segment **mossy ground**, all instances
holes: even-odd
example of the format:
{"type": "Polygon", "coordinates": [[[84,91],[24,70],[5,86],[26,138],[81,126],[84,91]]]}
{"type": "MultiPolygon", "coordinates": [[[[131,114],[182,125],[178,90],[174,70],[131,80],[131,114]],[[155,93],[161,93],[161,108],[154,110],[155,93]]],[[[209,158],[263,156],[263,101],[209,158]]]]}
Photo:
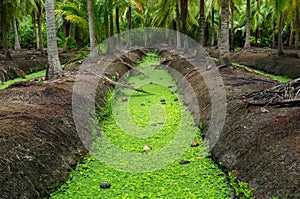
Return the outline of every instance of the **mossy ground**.
{"type": "Polygon", "coordinates": [[[194,119],[182,102],[182,97],[177,91],[175,83],[165,69],[155,68],[159,61],[156,55],[150,55],[137,67],[150,77],[132,74],[126,79],[126,83],[143,89],[153,95],[145,94],[130,90],[116,88],[111,103],[112,114],[101,122],[101,136],[96,137],[91,155],[71,173],[69,179],[57,192],[53,194],[51,198],[221,198],[225,198],[231,192],[226,180],[226,176],[216,164],[209,158],[201,139],[201,133],[194,123],[194,119]],[[104,182],[112,183],[110,189],[100,189],[100,184],[104,182]],[[142,154],[144,145],[150,145],[153,149],[146,154],[142,154]],[[126,161],[126,156],[121,156],[124,154],[133,154],[135,162],[126,161]],[[199,147],[189,146],[194,139],[201,143],[199,147]],[[190,164],[178,164],[182,160],[189,160],[190,164]],[[127,97],[128,101],[122,101],[122,97],[127,97]],[[168,155],[164,157],[166,150],[168,155]],[[161,102],[165,100],[165,104],[161,102]]]}
{"type": "Polygon", "coordinates": [[[1,84],[0,85],[0,90],[4,89],[14,83],[22,81],[25,81],[39,77],[44,77],[46,73],[46,70],[42,70],[42,71],[37,72],[27,75],[26,74],[26,79],[22,78],[17,78],[4,82],[1,84]]]}

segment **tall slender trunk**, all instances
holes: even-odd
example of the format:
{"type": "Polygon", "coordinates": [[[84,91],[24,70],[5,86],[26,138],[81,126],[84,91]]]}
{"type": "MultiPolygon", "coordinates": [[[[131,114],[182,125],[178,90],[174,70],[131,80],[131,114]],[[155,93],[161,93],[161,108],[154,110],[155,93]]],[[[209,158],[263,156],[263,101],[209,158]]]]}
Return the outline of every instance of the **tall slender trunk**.
{"type": "Polygon", "coordinates": [[[200,19],[199,23],[200,27],[199,30],[200,28],[199,33],[199,41],[200,45],[204,46],[205,42],[204,35],[204,10],[205,9],[204,6],[204,0],[200,0],[200,19]]]}
{"type": "Polygon", "coordinates": [[[115,46],[114,36],[114,32],[113,17],[113,13],[111,13],[110,16],[110,42],[111,48],[114,48],[115,46]]]}
{"type": "Polygon", "coordinates": [[[247,0],[246,11],[246,36],[245,40],[244,49],[246,49],[246,50],[250,48],[251,47],[250,44],[250,30],[251,32],[250,27],[251,29],[250,24],[250,0],[247,0]]]}
{"type": "Polygon", "coordinates": [[[214,46],[215,40],[215,35],[214,20],[214,11],[215,13],[214,8],[212,8],[212,23],[211,27],[212,25],[211,30],[211,46],[214,46]]]}
{"type": "Polygon", "coordinates": [[[76,48],[78,49],[82,47],[82,41],[80,33],[80,30],[78,26],[76,25],[75,24],[74,36],[76,43],[76,48]]]}
{"type": "Polygon", "coordinates": [[[39,49],[43,55],[44,53],[44,47],[43,43],[42,28],[42,9],[40,5],[38,8],[39,9],[38,12],[37,16],[38,22],[38,32],[40,48],[39,49]]]}
{"type": "Polygon", "coordinates": [[[111,50],[111,48],[109,40],[109,17],[107,11],[105,11],[104,16],[104,25],[105,29],[106,41],[106,53],[109,53],[111,50]]]}
{"type": "Polygon", "coordinates": [[[20,50],[21,48],[19,38],[17,23],[17,18],[16,20],[15,15],[13,15],[14,30],[15,45],[14,48],[16,50],[20,50]]]}
{"type": "Polygon", "coordinates": [[[60,77],[64,74],[63,73],[60,62],[58,54],[58,50],[57,43],[56,35],[55,16],[55,11],[54,0],[47,0],[45,1],[46,15],[46,22],[47,36],[48,56],[49,66],[48,66],[46,75],[46,79],[52,79],[60,77]]]}
{"type": "Polygon", "coordinates": [[[299,17],[299,8],[297,5],[296,12],[296,20],[295,35],[295,43],[294,48],[297,49],[299,48],[299,22],[300,24],[299,17]]]}
{"type": "Polygon", "coordinates": [[[89,25],[89,31],[90,47],[90,52],[91,54],[94,50],[96,46],[95,38],[94,23],[93,5],[93,0],[87,0],[88,13],[89,25]]]}
{"type": "MultiPolygon", "coordinates": [[[[8,31],[8,28],[6,23],[2,17],[2,14],[1,16],[0,14],[0,19],[1,27],[3,42],[6,58],[7,59],[12,59],[9,51],[8,44],[8,33],[7,35],[8,31]]],[[[3,8],[3,4],[4,4],[3,0],[0,0],[0,8],[2,9],[6,9],[4,8],[3,8]]],[[[1,14],[1,11],[0,13],[1,14]]]]}
{"type": "Polygon", "coordinates": [[[220,55],[219,59],[220,65],[224,65],[229,66],[231,65],[230,53],[229,44],[229,34],[228,11],[228,0],[222,0],[221,20],[221,42],[220,51],[220,55]]]}
{"type": "Polygon", "coordinates": [[[63,29],[64,37],[69,37],[70,35],[70,26],[71,28],[70,24],[71,25],[67,20],[63,20],[63,29]]]}
{"type": "Polygon", "coordinates": [[[188,0],[181,0],[180,3],[181,12],[182,26],[182,31],[184,35],[184,48],[183,46],[184,52],[186,52],[188,48],[187,39],[187,26],[186,22],[188,13],[188,0]]]}
{"type": "Polygon", "coordinates": [[[32,13],[32,18],[33,28],[36,39],[36,49],[39,49],[40,47],[39,39],[38,30],[36,24],[36,15],[33,11],[32,13]]]}
{"type": "Polygon", "coordinates": [[[235,39],[234,24],[234,6],[232,1],[231,8],[231,22],[230,20],[231,26],[230,45],[230,50],[233,51],[234,51],[235,47],[235,39]]]}
{"type": "Polygon", "coordinates": [[[117,6],[115,10],[116,17],[115,22],[116,24],[116,28],[118,36],[118,47],[121,48],[121,42],[120,33],[120,29],[119,14],[119,9],[117,6]]]}
{"type": "Polygon", "coordinates": [[[221,25],[222,21],[221,18],[221,11],[219,11],[219,18],[218,22],[219,20],[218,25],[218,34],[217,32],[218,40],[218,48],[222,47],[221,46],[221,25]]]}
{"type": "MultiPolygon", "coordinates": [[[[257,44],[257,40],[261,41],[261,37],[260,24],[260,18],[258,15],[258,20],[257,33],[256,42],[257,44]]],[[[261,1],[262,0],[257,0],[257,9],[258,13],[260,13],[261,1]]]]}
{"type": "Polygon", "coordinates": [[[291,27],[290,33],[288,41],[289,41],[288,44],[289,48],[290,47],[292,46],[294,42],[293,43],[294,38],[295,28],[294,29],[294,24],[292,24],[291,27]]]}
{"type": "Polygon", "coordinates": [[[283,19],[283,14],[284,13],[280,12],[278,30],[278,55],[282,55],[284,54],[283,49],[282,35],[283,19]]]}
{"type": "Polygon", "coordinates": [[[276,18],[274,14],[273,19],[273,27],[272,42],[272,48],[275,48],[276,46],[276,33],[275,35],[276,31],[276,18]]]}
{"type": "Polygon", "coordinates": [[[129,6],[127,14],[128,24],[128,35],[127,48],[130,48],[131,46],[131,6],[129,6]]]}
{"type": "Polygon", "coordinates": [[[11,55],[9,51],[8,44],[8,38],[7,38],[8,36],[7,31],[8,33],[7,27],[6,25],[2,25],[2,34],[4,47],[6,59],[12,60],[10,59],[12,59],[11,55]]]}
{"type": "Polygon", "coordinates": [[[176,34],[177,32],[176,37],[176,49],[179,49],[177,50],[181,49],[181,45],[180,32],[180,21],[179,17],[180,19],[179,10],[179,5],[177,1],[176,3],[176,34]]]}

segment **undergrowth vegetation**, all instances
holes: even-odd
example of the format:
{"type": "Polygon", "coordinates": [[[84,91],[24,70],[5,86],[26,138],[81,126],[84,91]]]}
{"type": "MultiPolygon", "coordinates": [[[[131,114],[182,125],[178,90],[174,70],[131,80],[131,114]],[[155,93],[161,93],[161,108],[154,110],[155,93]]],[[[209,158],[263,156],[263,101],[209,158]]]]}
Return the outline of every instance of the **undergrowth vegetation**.
{"type": "Polygon", "coordinates": [[[101,128],[101,136],[94,137],[93,150],[83,163],[79,164],[75,171],[71,173],[69,179],[57,192],[53,194],[51,198],[221,198],[225,198],[230,194],[231,190],[224,173],[210,158],[201,139],[201,133],[194,123],[194,119],[182,102],[182,96],[177,92],[177,88],[171,77],[165,69],[157,67],[159,60],[156,55],[149,55],[137,68],[150,76],[131,74],[125,83],[144,89],[153,95],[140,93],[131,90],[116,88],[114,94],[110,94],[107,100],[107,109],[102,109],[103,113],[99,113],[101,128]],[[121,154],[134,154],[136,161],[130,161],[121,154]],[[104,182],[109,182],[112,186],[108,189],[101,189],[100,184],[104,182]],[[195,140],[200,143],[200,147],[191,147],[191,142],[195,140]],[[153,149],[147,152],[142,149],[146,145],[153,149]],[[168,150],[170,156],[159,156],[168,150]],[[183,160],[188,160],[190,164],[179,164],[183,160]],[[109,158],[105,159],[107,153],[109,158]],[[172,152],[177,153],[172,156],[172,152]],[[113,114],[108,115],[109,111],[113,114]]]}
{"type": "MultiPolygon", "coordinates": [[[[0,90],[1,90],[13,84],[14,83],[22,81],[26,81],[32,79],[40,77],[44,77],[46,73],[46,70],[42,70],[42,71],[37,72],[29,74],[30,75],[26,75],[26,79],[22,78],[17,78],[3,82],[4,83],[0,84],[0,90]]],[[[42,80],[38,81],[41,83],[42,83],[42,80]]]]}

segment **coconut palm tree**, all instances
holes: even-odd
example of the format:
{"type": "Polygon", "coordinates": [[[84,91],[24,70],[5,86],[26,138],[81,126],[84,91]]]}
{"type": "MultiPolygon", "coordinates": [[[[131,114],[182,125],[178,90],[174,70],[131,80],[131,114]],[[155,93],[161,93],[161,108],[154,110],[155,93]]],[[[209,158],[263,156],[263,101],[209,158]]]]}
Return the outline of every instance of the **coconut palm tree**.
{"type": "Polygon", "coordinates": [[[38,28],[39,47],[39,49],[43,55],[44,51],[43,39],[42,32],[42,19],[44,11],[44,4],[42,0],[35,0],[35,3],[37,7],[37,12],[36,12],[38,28]]]}
{"type": "Polygon", "coordinates": [[[299,23],[300,25],[299,16],[299,10],[300,8],[298,3],[296,6],[296,17],[295,15],[296,20],[295,21],[296,25],[295,30],[296,28],[295,35],[295,41],[294,48],[297,49],[299,48],[299,23]]]}
{"type": "Polygon", "coordinates": [[[200,14],[199,29],[200,30],[199,33],[199,42],[203,47],[205,42],[204,37],[204,22],[205,18],[203,17],[205,17],[204,12],[205,9],[204,0],[200,0],[200,14]]]}
{"type": "Polygon", "coordinates": [[[287,18],[286,20],[289,25],[291,28],[289,40],[289,46],[293,46],[294,36],[295,34],[295,38],[294,47],[296,49],[298,49],[299,31],[299,7],[300,1],[298,0],[289,0],[289,9],[287,9],[287,18]]]}
{"type": "Polygon", "coordinates": [[[247,50],[248,49],[251,47],[250,44],[250,33],[251,29],[250,24],[250,12],[251,14],[250,7],[250,0],[247,0],[246,7],[246,34],[244,48],[245,49],[247,50]]]}
{"type": "Polygon", "coordinates": [[[269,0],[269,2],[268,2],[274,9],[274,14],[273,12],[274,20],[277,15],[278,19],[277,17],[278,39],[278,50],[277,54],[279,55],[283,55],[284,53],[283,49],[282,32],[284,20],[285,12],[287,8],[289,1],[273,0],[269,0]]]}
{"type": "Polygon", "coordinates": [[[56,36],[55,12],[55,7],[54,0],[45,0],[46,16],[46,23],[47,37],[48,57],[49,66],[48,66],[46,75],[46,79],[52,79],[60,77],[64,74],[63,73],[58,54],[58,50],[56,36]]]}
{"type": "MultiPolygon", "coordinates": [[[[217,16],[215,16],[216,10],[221,10],[220,7],[220,0],[210,0],[205,2],[207,12],[206,13],[206,19],[208,19],[210,15],[211,21],[211,46],[214,46],[215,42],[215,19],[220,16],[220,14],[219,12],[217,16]]],[[[219,34],[219,28],[218,30],[218,36],[219,34]]],[[[221,20],[216,19],[219,21],[221,20]]]]}
{"type": "Polygon", "coordinates": [[[231,64],[230,54],[229,37],[229,29],[228,16],[229,10],[228,12],[229,7],[228,0],[222,0],[221,20],[221,38],[220,49],[219,64],[221,65],[230,66],[231,64]]]}
{"type": "MultiPolygon", "coordinates": [[[[62,19],[68,22],[72,25],[73,34],[76,42],[77,48],[83,47],[86,43],[84,38],[88,38],[89,32],[89,22],[87,4],[86,0],[64,0],[66,1],[56,3],[57,9],[55,10],[56,12],[57,17],[62,19]]],[[[94,23],[95,39],[99,44],[101,40],[101,38],[100,40],[101,35],[99,31],[100,27],[100,14],[98,7],[100,6],[97,4],[93,6],[95,6],[95,14],[94,12],[95,18],[99,18],[99,20],[95,20],[94,23]]]]}
{"type": "Polygon", "coordinates": [[[13,10],[13,6],[12,1],[10,1],[0,0],[0,11],[1,9],[0,16],[0,23],[2,34],[3,41],[5,53],[7,59],[11,59],[11,56],[9,51],[8,40],[8,35],[9,27],[11,26],[13,10]]]}
{"type": "Polygon", "coordinates": [[[90,47],[90,52],[92,53],[96,46],[95,37],[94,22],[93,5],[93,0],[87,0],[88,15],[89,21],[89,31],[90,47]]]}

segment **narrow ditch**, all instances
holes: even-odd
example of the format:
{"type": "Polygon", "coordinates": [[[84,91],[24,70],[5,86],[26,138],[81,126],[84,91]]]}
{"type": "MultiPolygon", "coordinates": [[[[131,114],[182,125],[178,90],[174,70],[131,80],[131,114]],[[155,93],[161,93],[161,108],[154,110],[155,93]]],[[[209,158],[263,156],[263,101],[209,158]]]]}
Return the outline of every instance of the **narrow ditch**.
{"type": "Polygon", "coordinates": [[[96,135],[91,154],[71,173],[68,180],[59,190],[52,194],[51,198],[78,198],[82,197],[89,198],[225,198],[230,194],[231,190],[226,180],[226,176],[209,156],[205,149],[205,145],[201,140],[201,133],[194,122],[194,118],[183,102],[183,96],[179,93],[176,85],[168,71],[159,65],[160,61],[156,54],[148,54],[139,64],[137,68],[142,74],[132,71],[126,73],[121,83],[144,89],[143,90],[152,94],[147,94],[123,88],[117,88],[107,97],[107,107],[98,113],[101,118],[101,135],[96,135]],[[100,184],[108,182],[111,186],[107,189],[100,188],[100,184]],[[196,147],[191,147],[192,141],[194,145],[200,144],[196,147]],[[103,112],[111,114],[102,115],[103,112]]]}

